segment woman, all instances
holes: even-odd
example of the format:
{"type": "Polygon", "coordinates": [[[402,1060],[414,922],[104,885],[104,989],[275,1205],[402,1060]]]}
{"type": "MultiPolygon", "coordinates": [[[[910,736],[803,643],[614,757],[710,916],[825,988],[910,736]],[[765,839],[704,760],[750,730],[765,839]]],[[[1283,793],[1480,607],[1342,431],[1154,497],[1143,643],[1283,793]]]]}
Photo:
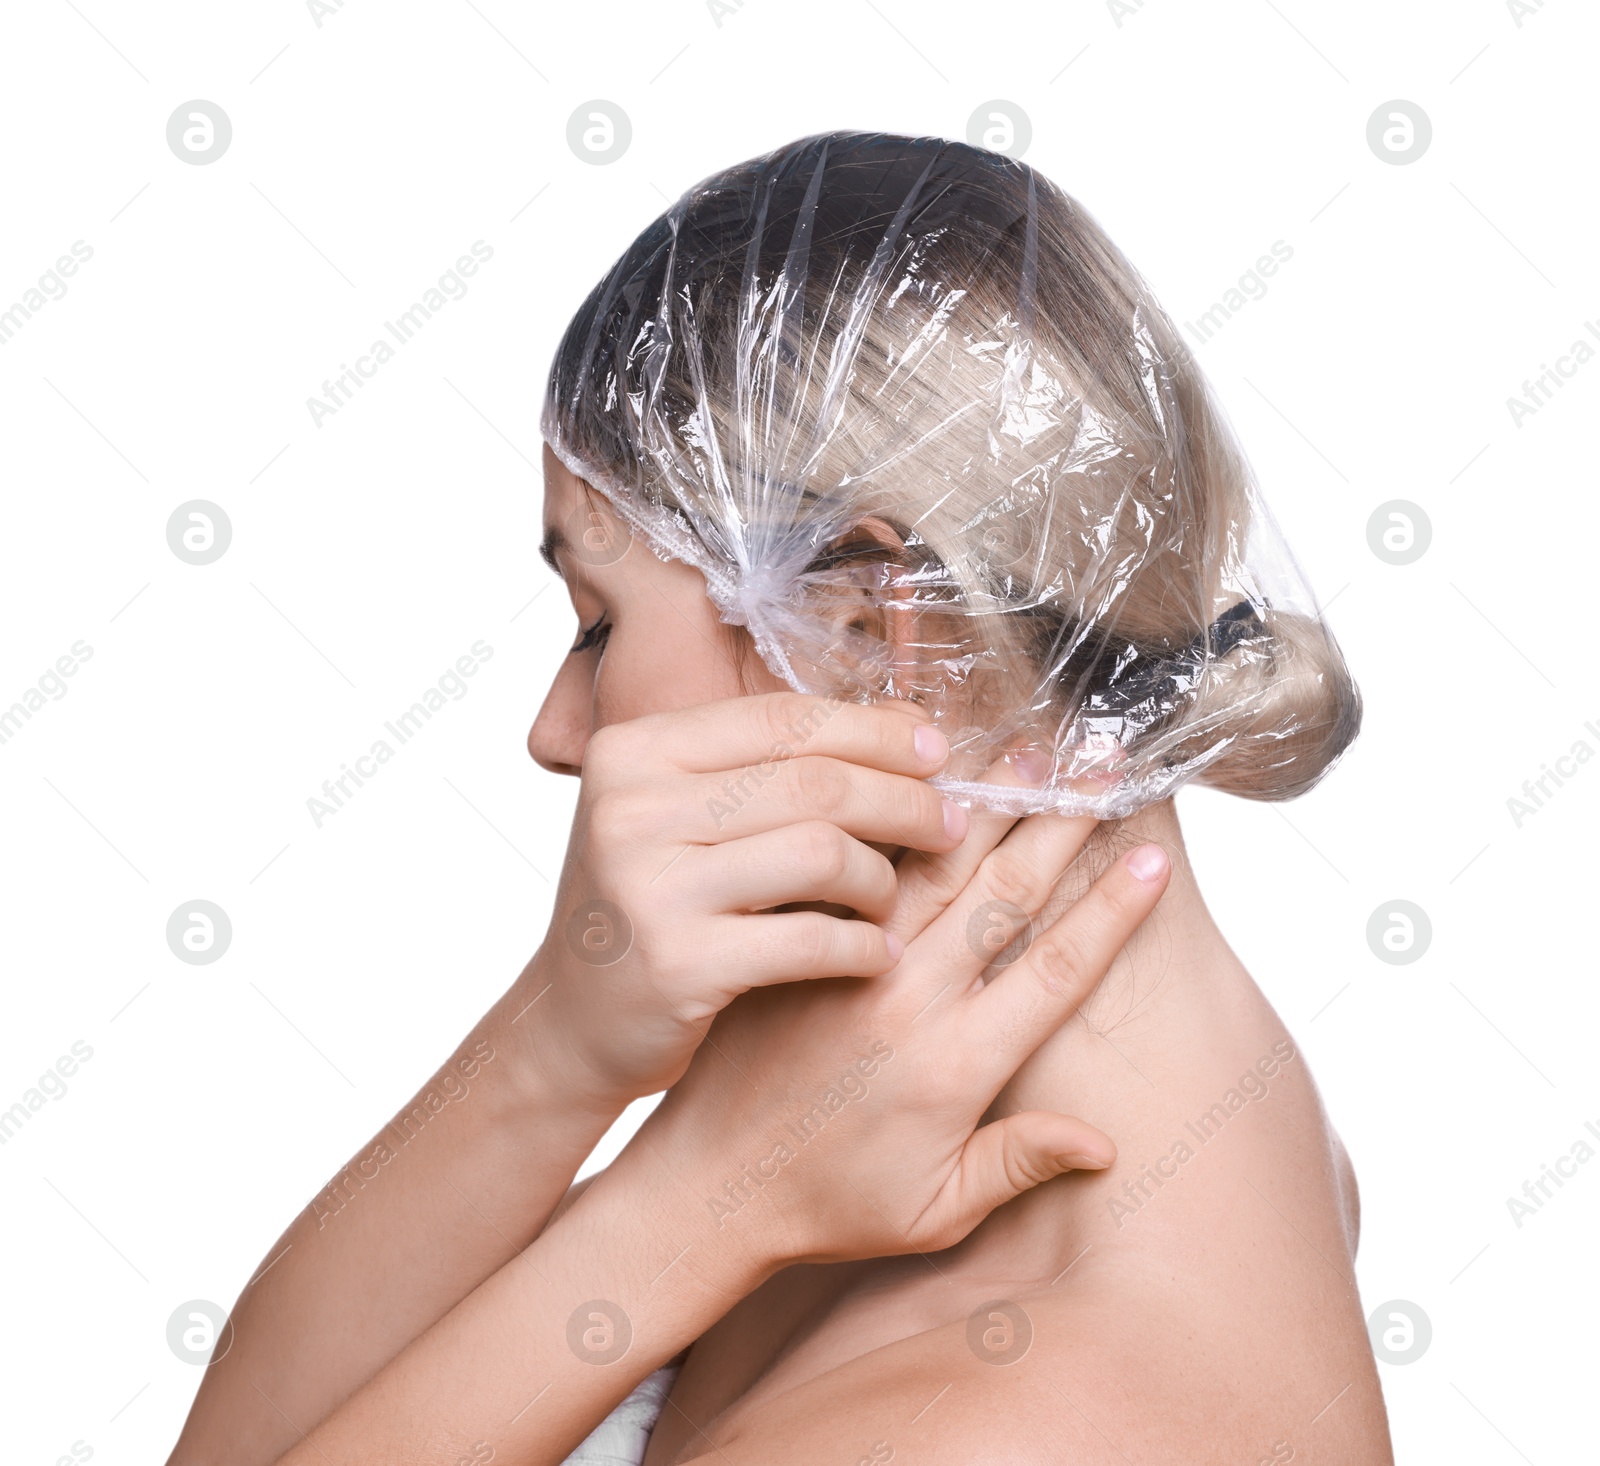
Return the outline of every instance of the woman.
{"type": "Polygon", "coordinates": [[[1116,1462],[1389,1462],[1385,1413],[1352,1272],[1358,1220],[1354,1177],[1292,1039],[1214,926],[1186,862],[1171,794],[1191,777],[1261,800],[1299,794],[1330,769],[1359,726],[1359,697],[1254,492],[1244,460],[1170,323],[1114,246],[1054,184],[1012,160],[941,140],[841,132],[805,139],[703,181],[641,235],[588,297],[558,348],[544,414],[546,557],[568,585],[581,630],[528,737],[536,761],[584,781],[550,934],[523,974],[417,1098],[289,1229],[235,1307],[228,1351],[210,1368],[172,1462],[1116,1462]],[[577,1168],[627,1102],[666,1088],[667,1094],[611,1168],[568,1191],[577,1168]]]}

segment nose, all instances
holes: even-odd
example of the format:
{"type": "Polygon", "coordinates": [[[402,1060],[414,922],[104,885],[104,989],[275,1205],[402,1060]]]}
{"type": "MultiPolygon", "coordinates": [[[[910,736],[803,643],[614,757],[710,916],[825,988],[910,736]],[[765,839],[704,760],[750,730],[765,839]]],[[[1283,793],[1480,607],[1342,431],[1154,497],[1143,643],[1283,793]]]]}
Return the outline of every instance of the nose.
{"type": "Polygon", "coordinates": [[[578,664],[568,660],[558,672],[529,731],[527,745],[530,755],[541,768],[553,773],[575,776],[581,776],[583,753],[593,730],[592,684],[578,664]]]}

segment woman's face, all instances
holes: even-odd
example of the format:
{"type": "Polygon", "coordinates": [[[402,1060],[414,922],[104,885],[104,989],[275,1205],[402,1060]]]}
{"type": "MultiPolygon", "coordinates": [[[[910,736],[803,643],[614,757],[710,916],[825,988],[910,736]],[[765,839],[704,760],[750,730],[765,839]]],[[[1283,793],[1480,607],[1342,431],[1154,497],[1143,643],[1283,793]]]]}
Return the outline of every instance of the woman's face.
{"type": "Polygon", "coordinates": [[[743,633],[721,621],[698,570],[658,559],[645,543],[634,540],[600,495],[590,491],[544,446],[544,553],[564,582],[579,623],[573,647],[560,666],[527,738],[530,755],[546,770],[578,775],[588,739],[601,727],[647,715],[731,697],[780,690],[785,686],[741,640],[743,633]]]}

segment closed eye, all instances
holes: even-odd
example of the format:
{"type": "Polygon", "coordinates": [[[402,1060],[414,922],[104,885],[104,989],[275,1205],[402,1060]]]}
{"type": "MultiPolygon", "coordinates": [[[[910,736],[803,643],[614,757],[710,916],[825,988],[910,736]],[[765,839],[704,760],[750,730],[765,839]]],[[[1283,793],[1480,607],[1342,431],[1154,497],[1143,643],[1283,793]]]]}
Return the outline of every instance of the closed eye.
{"type": "Polygon", "coordinates": [[[604,644],[612,629],[610,625],[605,623],[605,617],[603,613],[592,626],[583,629],[578,640],[568,654],[573,655],[587,651],[604,644]]]}

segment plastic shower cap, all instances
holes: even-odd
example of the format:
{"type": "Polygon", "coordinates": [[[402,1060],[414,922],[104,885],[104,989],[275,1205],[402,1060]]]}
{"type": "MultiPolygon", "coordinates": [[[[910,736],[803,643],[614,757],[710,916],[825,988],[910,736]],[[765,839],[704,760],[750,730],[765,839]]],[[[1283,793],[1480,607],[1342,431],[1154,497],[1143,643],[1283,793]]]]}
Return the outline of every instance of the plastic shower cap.
{"type": "Polygon", "coordinates": [[[1315,784],[1358,731],[1361,701],[1336,644],[1261,499],[1248,465],[1192,354],[1133,268],[1081,206],[1040,173],[1012,158],[941,138],[834,131],[807,137],[703,179],[647,227],[599,281],[567,327],[551,368],[540,428],[558,458],[660,554],[699,568],[723,620],[746,627],[766,665],[797,690],[865,702],[893,696],[920,702],[951,739],[952,760],[935,782],[960,802],[1022,814],[1050,809],[1120,818],[1196,779],[1251,798],[1288,799],[1315,784]],[[1024,749],[1046,776],[1023,787],[992,782],[996,761],[1024,749]]]}

